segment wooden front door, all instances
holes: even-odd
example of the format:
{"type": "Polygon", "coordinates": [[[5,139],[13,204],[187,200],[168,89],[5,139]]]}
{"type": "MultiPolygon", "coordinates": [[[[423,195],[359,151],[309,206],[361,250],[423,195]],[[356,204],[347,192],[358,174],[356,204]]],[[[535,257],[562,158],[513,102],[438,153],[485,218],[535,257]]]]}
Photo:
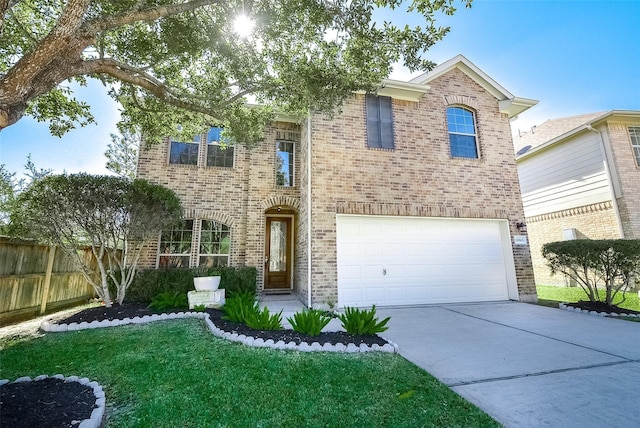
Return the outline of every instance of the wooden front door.
{"type": "Polygon", "coordinates": [[[292,255],[291,248],[292,226],[292,217],[266,217],[265,277],[264,289],[291,289],[291,284],[292,255]]]}

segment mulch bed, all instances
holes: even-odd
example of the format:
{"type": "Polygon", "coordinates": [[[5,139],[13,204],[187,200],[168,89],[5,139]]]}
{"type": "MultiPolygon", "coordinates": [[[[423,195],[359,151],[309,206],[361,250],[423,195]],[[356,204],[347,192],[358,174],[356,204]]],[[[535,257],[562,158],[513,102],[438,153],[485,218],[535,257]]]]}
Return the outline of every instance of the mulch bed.
{"type": "Polygon", "coordinates": [[[617,306],[609,306],[602,302],[581,301],[574,303],[566,303],[565,305],[581,309],[598,312],[615,313],[621,315],[629,315],[640,314],[640,312],[633,310],[629,309],[621,308],[617,306]]]}
{"type": "Polygon", "coordinates": [[[82,420],[89,419],[94,408],[96,399],[91,387],[75,382],[66,382],[62,379],[48,378],[43,380],[5,384],[0,387],[0,426],[10,428],[66,428],[77,427],[82,420]]]}
{"type": "MultiPolygon", "coordinates": [[[[0,387],[0,427],[25,428],[59,428],[77,427],[79,421],[89,418],[96,402],[91,388],[74,382],[66,383],[62,380],[50,378],[41,381],[6,384],[0,387]]],[[[290,330],[268,331],[254,330],[242,324],[235,323],[222,319],[223,311],[215,309],[206,309],[213,323],[219,328],[225,331],[268,340],[300,343],[304,341],[309,343],[316,342],[320,344],[353,343],[357,345],[364,343],[370,345],[377,344],[381,346],[388,342],[376,335],[353,336],[343,332],[324,332],[317,336],[312,337],[290,330]]],[[[86,309],[64,319],[56,320],[60,324],[65,324],[129,318],[158,314],[141,304],[123,304],[107,308],[103,306],[86,309]]],[[[169,311],[180,312],[181,310],[169,311]]]]}
{"type": "MultiPolygon", "coordinates": [[[[297,344],[304,342],[310,343],[317,342],[321,345],[327,343],[334,344],[341,343],[345,344],[352,343],[359,345],[364,343],[370,346],[374,344],[383,345],[388,342],[376,335],[350,335],[344,332],[323,332],[318,336],[313,337],[290,330],[265,331],[252,329],[243,324],[235,323],[222,319],[224,312],[216,309],[207,309],[206,311],[210,316],[213,323],[219,328],[227,332],[241,334],[266,340],[271,339],[275,342],[282,340],[286,343],[293,341],[297,344]]],[[[129,318],[158,314],[142,304],[127,303],[123,305],[115,305],[109,308],[103,306],[86,309],[65,319],[59,320],[58,323],[76,323],[129,318]]],[[[185,310],[174,310],[173,313],[185,310]]]]}

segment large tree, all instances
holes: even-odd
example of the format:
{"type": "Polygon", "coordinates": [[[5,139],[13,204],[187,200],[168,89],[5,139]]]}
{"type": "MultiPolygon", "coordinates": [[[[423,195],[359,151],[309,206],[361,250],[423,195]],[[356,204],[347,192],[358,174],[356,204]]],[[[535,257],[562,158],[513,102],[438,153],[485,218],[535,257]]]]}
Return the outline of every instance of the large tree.
{"type": "Polygon", "coordinates": [[[11,214],[12,226],[16,232],[57,245],[77,266],[108,308],[113,304],[109,289],[109,280],[117,286],[116,301],[121,304],[134,277],[142,249],[163,229],[168,228],[180,221],[182,209],[179,199],[170,189],[139,179],[133,180],[112,176],[94,176],[86,174],[50,175],[37,181],[19,195],[14,209],[11,214]],[[96,279],[93,267],[86,262],[77,249],[83,245],[91,248],[100,278],[96,279]]]}
{"type": "Polygon", "coordinates": [[[411,70],[427,70],[434,65],[421,55],[448,32],[448,28],[438,27],[435,20],[438,13],[454,14],[456,1],[469,7],[471,0],[26,0],[0,0],[0,130],[15,123],[25,115],[49,121],[51,132],[59,136],[77,125],[84,125],[93,121],[89,105],[74,98],[68,82],[84,83],[87,76],[100,78],[123,107],[121,130],[144,134],[146,142],[154,142],[168,135],[194,135],[206,124],[223,125],[228,137],[240,142],[251,142],[260,138],[263,124],[271,118],[274,110],[302,116],[309,111],[334,111],[351,92],[358,90],[372,91],[389,74],[394,63],[401,62],[411,70]],[[411,12],[394,16],[418,18],[418,26],[397,26],[383,19],[393,9],[411,12]],[[241,24],[244,28],[234,30],[234,21],[243,14],[248,18],[241,24]],[[246,102],[249,95],[260,107],[248,107],[246,102]],[[244,37],[241,33],[253,26],[253,31],[244,37]]]}

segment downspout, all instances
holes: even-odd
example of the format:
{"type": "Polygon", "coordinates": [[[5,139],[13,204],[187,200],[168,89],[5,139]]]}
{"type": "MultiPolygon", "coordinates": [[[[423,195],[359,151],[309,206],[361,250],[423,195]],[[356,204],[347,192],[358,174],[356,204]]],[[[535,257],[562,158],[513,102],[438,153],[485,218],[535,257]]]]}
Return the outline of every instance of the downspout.
{"type": "Polygon", "coordinates": [[[612,196],[612,204],[614,211],[619,232],[621,239],[624,239],[624,232],[623,228],[616,195],[615,189],[613,185],[613,178],[609,166],[609,161],[606,150],[603,135],[602,137],[602,132],[596,129],[590,124],[585,128],[588,130],[599,134],[600,142],[600,148],[603,159],[604,166],[607,177],[608,184],[609,190],[612,196]]]}
{"type": "Polygon", "coordinates": [[[312,301],[312,234],[312,215],[311,217],[312,209],[312,171],[311,167],[312,163],[311,160],[312,156],[311,135],[311,113],[309,112],[307,119],[307,248],[307,270],[308,268],[307,277],[308,286],[307,295],[307,307],[311,309],[312,301]]]}

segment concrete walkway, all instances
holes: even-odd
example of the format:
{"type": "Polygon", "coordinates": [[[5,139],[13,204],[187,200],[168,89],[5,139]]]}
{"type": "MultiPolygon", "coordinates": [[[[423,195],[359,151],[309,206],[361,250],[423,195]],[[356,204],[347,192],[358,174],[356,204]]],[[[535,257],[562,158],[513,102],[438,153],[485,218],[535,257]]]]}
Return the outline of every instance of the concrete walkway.
{"type": "Polygon", "coordinates": [[[448,305],[408,308],[378,308],[380,318],[390,316],[389,328],[383,336],[399,345],[400,354],[439,379],[458,393],[484,410],[506,427],[640,427],[640,323],[600,317],[516,302],[448,305]]]}

